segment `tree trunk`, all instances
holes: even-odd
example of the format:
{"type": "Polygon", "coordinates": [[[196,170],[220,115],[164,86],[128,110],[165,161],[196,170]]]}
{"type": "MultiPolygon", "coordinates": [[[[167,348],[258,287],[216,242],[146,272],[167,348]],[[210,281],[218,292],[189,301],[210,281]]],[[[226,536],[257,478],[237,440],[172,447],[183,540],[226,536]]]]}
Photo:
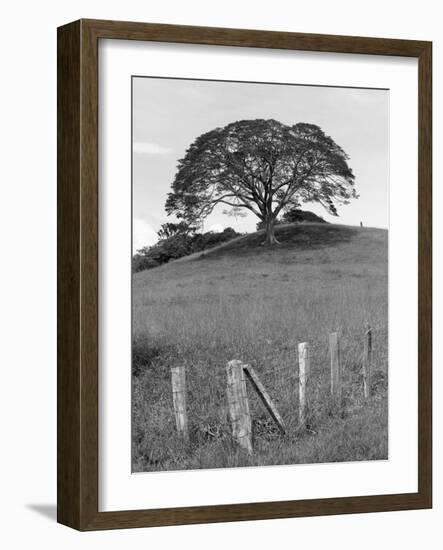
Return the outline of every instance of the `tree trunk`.
{"type": "Polygon", "coordinates": [[[271,246],[279,243],[275,236],[274,225],[274,218],[270,217],[266,220],[265,225],[265,240],[264,242],[265,246],[271,246]]]}

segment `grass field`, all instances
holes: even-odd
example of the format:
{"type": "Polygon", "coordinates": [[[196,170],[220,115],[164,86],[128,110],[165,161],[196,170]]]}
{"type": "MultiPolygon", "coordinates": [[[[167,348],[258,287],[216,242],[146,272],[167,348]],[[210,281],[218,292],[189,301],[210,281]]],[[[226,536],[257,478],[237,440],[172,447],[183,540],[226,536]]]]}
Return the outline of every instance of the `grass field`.
{"type": "Polygon", "coordinates": [[[168,470],[382,459],[388,458],[388,263],[388,235],[386,230],[324,224],[303,224],[276,227],[276,234],[281,244],[270,249],[259,246],[264,236],[257,232],[215,251],[135,274],[133,278],[133,372],[132,441],[133,471],[168,470]],[[252,390],[248,387],[253,423],[254,455],[248,456],[231,442],[226,402],[226,363],[234,358],[252,364],[277,406],[287,426],[287,435],[280,435],[252,390]],[[190,443],[184,443],[177,437],[172,405],[170,366],[186,365],[190,443]],[[308,422],[303,428],[298,425],[297,343],[306,341],[310,344],[311,366],[308,422]],[[329,394],[329,376],[328,335],[337,330],[340,335],[343,376],[342,401],[340,407],[334,407],[329,394]],[[361,364],[365,327],[368,322],[373,329],[374,357],[369,404],[363,402],[361,364]]]}

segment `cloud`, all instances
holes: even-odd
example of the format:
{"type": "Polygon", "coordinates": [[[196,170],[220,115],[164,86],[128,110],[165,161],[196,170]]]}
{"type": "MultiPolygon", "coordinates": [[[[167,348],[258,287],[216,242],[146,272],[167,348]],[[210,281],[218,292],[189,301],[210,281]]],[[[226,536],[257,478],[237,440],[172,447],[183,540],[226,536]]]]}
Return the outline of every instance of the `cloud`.
{"type": "Polygon", "coordinates": [[[133,222],[133,243],[132,241],[133,253],[140,249],[146,246],[150,246],[154,244],[159,240],[157,234],[150,224],[143,220],[135,218],[133,222]]]}
{"type": "Polygon", "coordinates": [[[171,149],[154,143],[140,142],[134,142],[133,147],[133,152],[138,153],[156,155],[164,155],[170,153],[171,149]]]}

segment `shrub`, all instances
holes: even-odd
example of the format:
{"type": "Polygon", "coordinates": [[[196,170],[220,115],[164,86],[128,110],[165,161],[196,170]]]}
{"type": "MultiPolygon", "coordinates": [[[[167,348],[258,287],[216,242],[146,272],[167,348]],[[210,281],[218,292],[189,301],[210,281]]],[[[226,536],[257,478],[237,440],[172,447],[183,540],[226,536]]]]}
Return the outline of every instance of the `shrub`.
{"type": "Polygon", "coordinates": [[[284,213],[281,220],[282,223],[301,223],[305,222],[318,223],[328,223],[324,219],[310,211],[304,211],[300,209],[296,208],[292,208],[284,213]]]}
{"type": "Polygon", "coordinates": [[[188,234],[180,232],[177,232],[166,238],[164,238],[154,245],[141,249],[133,256],[132,267],[134,273],[161,265],[175,259],[219,245],[241,235],[232,228],[228,227],[223,232],[217,233],[212,232],[188,234]]]}
{"type": "Polygon", "coordinates": [[[159,265],[160,265],[158,261],[148,255],[143,255],[138,253],[133,256],[132,263],[132,268],[134,273],[147,269],[150,269],[159,265]]]}

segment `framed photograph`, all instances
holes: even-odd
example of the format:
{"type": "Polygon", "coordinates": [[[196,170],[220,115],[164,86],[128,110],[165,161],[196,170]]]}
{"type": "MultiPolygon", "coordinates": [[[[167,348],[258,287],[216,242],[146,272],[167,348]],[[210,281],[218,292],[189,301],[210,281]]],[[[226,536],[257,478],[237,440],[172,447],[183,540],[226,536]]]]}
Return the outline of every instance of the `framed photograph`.
{"type": "Polygon", "coordinates": [[[80,530],[92,530],[430,508],[432,504],[431,331],[431,158],[431,42],[89,20],[81,20],[58,28],[58,522],[80,530]]]}

